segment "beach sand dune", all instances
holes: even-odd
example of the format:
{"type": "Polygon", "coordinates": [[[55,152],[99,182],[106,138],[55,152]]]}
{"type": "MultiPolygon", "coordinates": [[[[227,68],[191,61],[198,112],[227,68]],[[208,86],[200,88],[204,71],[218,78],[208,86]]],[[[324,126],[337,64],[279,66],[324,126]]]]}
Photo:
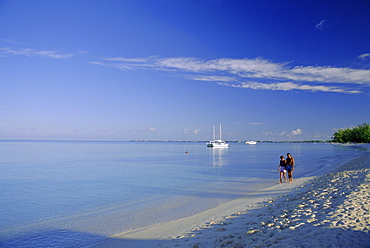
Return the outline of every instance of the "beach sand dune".
{"type": "MultiPolygon", "coordinates": [[[[355,159],[319,177],[277,185],[263,191],[252,197],[255,203],[241,211],[234,211],[235,214],[224,215],[213,218],[214,221],[207,222],[210,218],[198,215],[182,220],[108,240],[96,247],[190,247],[195,248],[208,247],[324,247],[370,247],[370,154],[355,159]]],[[[220,215],[227,213],[215,208],[211,214],[220,215]]],[[[233,212],[232,203],[225,207],[233,212]]]]}

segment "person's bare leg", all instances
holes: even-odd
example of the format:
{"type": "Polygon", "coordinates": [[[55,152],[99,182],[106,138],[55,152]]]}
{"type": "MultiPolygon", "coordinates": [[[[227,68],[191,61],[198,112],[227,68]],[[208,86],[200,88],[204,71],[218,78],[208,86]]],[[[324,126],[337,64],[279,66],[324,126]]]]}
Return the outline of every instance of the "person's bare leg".
{"type": "Polygon", "coordinates": [[[282,176],[283,172],[280,171],[279,174],[280,172],[280,182],[279,182],[281,185],[282,181],[282,176]]]}

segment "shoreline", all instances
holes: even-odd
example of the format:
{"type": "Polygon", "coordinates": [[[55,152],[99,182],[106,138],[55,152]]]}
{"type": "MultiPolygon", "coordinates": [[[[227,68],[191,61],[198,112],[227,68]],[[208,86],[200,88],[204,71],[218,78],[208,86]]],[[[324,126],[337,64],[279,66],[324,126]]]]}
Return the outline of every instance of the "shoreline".
{"type": "MultiPolygon", "coordinates": [[[[292,183],[277,184],[249,194],[193,216],[140,230],[112,237],[92,247],[221,247],[263,247],[272,246],[281,247],[288,242],[292,247],[315,246],[325,247],[327,241],[323,238],[317,245],[317,236],[321,237],[326,233],[344,237],[357,247],[363,247],[370,242],[370,207],[366,200],[370,195],[369,181],[370,177],[370,155],[364,155],[360,157],[343,161],[321,175],[310,177],[299,178],[292,183]],[[354,208],[361,213],[362,217],[351,217],[354,208]],[[351,221],[328,219],[328,214],[334,218],[352,218],[351,221]],[[342,188],[346,190],[344,194],[338,193],[342,188]],[[333,213],[332,208],[338,208],[333,213]],[[358,196],[353,196],[354,192],[358,196]]],[[[330,247],[341,247],[339,241],[332,240],[330,244],[338,244],[330,247]]]]}

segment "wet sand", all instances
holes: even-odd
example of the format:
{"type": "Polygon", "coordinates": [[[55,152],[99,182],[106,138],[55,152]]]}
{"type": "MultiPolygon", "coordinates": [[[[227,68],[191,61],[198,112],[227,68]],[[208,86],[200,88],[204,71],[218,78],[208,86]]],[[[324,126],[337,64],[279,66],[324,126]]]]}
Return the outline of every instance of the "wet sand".
{"type": "Polygon", "coordinates": [[[240,247],[370,247],[370,154],[349,161],[345,161],[336,168],[320,176],[295,179],[293,183],[278,184],[244,196],[197,215],[111,238],[94,247],[240,247]]]}

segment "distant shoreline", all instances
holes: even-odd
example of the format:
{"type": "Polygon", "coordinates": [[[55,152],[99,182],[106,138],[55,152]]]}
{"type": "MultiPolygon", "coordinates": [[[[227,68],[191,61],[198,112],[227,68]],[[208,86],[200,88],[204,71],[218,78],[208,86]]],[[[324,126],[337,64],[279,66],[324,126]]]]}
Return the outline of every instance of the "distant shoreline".
{"type": "MultiPolygon", "coordinates": [[[[210,141],[206,140],[152,140],[140,140],[142,139],[136,140],[71,140],[65,139],[67,140],[57,139],[44,139],[46,140],[38,139],[0,139],[0,142],[103,142],[101,143],[107,142],[111,143],[118,142],[116,143],[125,142],[156,142],[161,143],[159,142],[168,143],[206,143],[210,141]]],[[[258,143],[325,143],[337,145],[350,146],[362,146],[362,145],[366,146],[370,143],[337,143],[330,140],[305,140],[301,141],[255,141],[258,143]]],[[[226,140],[225,142],[230,143],[244,143],[247,141],[241,141],[229,140],[231,141],[226,140]]]]}
{"type": "MultiPolygon", "coordinates": [[[[255,141],[258,143],[332,143],[329,141],[323,141],[312,140],[308,141],[255,141]]],[[[210,142],[208,141],[190,141],[172,140],[130,140],[130,142],[210,142]]],[[[227,141],[227,140],[224,142],[233,143],[244,143],[247,141],[227,141]]]]}

